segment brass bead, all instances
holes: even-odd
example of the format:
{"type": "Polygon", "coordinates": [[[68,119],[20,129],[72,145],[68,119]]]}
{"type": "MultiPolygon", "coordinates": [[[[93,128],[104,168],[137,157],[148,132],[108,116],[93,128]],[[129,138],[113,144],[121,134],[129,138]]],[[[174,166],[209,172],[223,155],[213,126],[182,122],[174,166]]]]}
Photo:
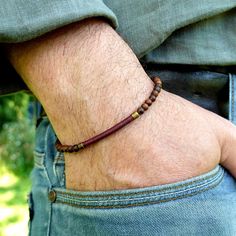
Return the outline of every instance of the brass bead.
{"type": "Polygon", "coordinates": [[[149,107],[148,104],[144,103],[143,103],[141,107],[146,111],[146,109],[147,111],[149,107]]]}
{"type": "MultiPolygon", "coordinates": [[[[152,104],[156,99],[156,98],[159,94],[162,88],[162,83],[159,77],[157,77],[152,78],[152,79],[155,84],[153,90],[149,96],[149,98],[145,100],[145,101],[137,110],[137,111],[132,113],[131,116],[133,117],[128,117],[124,120],[118,124],[111,128],[113,133],[114,132],[119,129],[126,125],[131,121],[137,118],[145,112],[152,104]]],[[[67,152],[71,153],[73,152],[77,152],[89,145],[111,134],[112,133],[108,131],[104,131],[104,136],[100,137],[94,139],[94,137],[90,139],[86,142],[82,142],[78,144],[74,145],[62,145],[58,139],[55,144],[56,148],[59,152],[67,152]]]]}
{"type": "Polygon", "coordinates": [[[131,114],[133,115],[130,115],[134,118],[132,119],[136,119],[140,116],[138,112],[137,111],[131,114]]]}
{"type": "Polygon", "coordinates": [[[78,150],[79,150],[84,148],[84,144],[83,143],[79,143],[77,146],[78,150]]]}

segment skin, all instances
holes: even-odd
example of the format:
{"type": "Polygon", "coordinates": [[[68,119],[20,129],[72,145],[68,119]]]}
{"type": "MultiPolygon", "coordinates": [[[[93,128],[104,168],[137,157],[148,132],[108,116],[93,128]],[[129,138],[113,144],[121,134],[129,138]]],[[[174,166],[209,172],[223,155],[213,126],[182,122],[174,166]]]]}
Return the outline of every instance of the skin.
{"type": "MultiPolygon", "coordinates": [[[[42,104],[49,118],[58,137],[63,144],[74,144],[89,138],[112,126],[135,110],[149,95],[153,88],[153,84],[141,66],[134,53],[109,24],[99,19],[90,19],[64,27],[41,37],[24,43],[6,45],[6,51],[10,61],[25,82],[42,104]]],[[[210,171],[219,163],[229,170],[234,177],[236,177],[236,127],[228,121],[221,117],[195,105],[180,97],[163,90],[156,101],[144,115],[113,135],[94,145],[78,153],[65,155],[66,188],[77,190],[104,190],[133,188],[163,184],[175,182],[190,178],[210,171]]]]}

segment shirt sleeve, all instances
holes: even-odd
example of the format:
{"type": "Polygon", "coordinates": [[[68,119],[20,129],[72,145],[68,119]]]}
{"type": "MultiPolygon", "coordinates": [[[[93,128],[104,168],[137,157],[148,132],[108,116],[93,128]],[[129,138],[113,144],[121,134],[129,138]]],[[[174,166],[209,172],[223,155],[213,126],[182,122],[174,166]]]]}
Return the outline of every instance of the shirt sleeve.
{"type": "Polygon", "coordinates": [[[103,0],[16,0],[1,0],[0,11],[0,42],[4,42],[9,43],[26,41],[37,37],[55,29],[74,22],[80,21],[86,18],[95,17],[105,17],[115,29],[118,26],[117,19],[113,11],[104,4],[103,0]]]}
{"type": "MultiPolygon", "coordinates": [[[[96,17],[102,17],[108,21],[113,28],[117,28],[118,24],[116,16],[110,8],[101,0],[1,0],[0,9],[0,43],[16,43],[30,40],[38,37],[46,33],[71,23],[80,21],[87,18],[96,17]]],[[[5,58],[3,53],[0,49],[0,95],[2,95],[18,91],[26,88],[26,87],[20,77],[5,58]]]]}
{"type": "MultiPolygon", "coordinates": [[[[236,8],[236,0],[161,0],[104,0],[105,3],[113,10],[117,17],[119,22],[119,28],[116,30],[129,45],[137,56],[140,58],[160,46],[167,38],[171,37],[174,32],[185,27],[190,27],[194,24],[201,21],[206,21],[211,18],[218,15],[236,8]]],[[[200,33],[197,37],[201,37],[200,33]]],[[[214,40],[213,36],[212,40],[214,40]]]]}

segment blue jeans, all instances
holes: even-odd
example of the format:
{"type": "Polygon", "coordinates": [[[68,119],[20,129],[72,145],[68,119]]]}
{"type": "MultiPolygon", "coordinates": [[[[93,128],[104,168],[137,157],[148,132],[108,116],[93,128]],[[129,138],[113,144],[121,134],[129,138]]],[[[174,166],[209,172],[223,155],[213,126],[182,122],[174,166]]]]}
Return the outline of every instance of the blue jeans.
{"type": "MultiPolygon", "coordinates": [[[[106,236],[113,235],[164,235],[162,236],[181,235],[188,236],[193,235],[232,236],[236,235],[236,181],[222,166],[218,165],[212,170],[202,175],[183,181],[170,184],[127,190],[103,191],[90,192],[69,190],[65,188],[65,176],[64,172],[65,166],[63,154],[57,152],[54,147],[55,135],[51,125],[47,117],[43,117],[40,122],[37,131],[35,151],[35,165],[31,175],[33,184],[31,193],[29,198],[30,212],[30,235],[46,236],[83,235],[91,236],[96,235],[106,236]]],[[[232,121],[236,121],[236,113],[234,100],[236,96],[232,91],[236,91],[235,75],[229,75],[230,95],[229,116],[232,121]]]]}

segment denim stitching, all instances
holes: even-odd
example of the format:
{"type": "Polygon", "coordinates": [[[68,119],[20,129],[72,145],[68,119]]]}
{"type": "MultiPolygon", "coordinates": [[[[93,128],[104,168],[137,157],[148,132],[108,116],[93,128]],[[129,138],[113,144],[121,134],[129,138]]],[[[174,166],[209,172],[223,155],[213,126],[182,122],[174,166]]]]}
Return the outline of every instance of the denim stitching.
{"type": "MultiPolygon", "coordinates": [[[[215,180],[214,178],[211,182],[208,182],[204,184],[196,186],[194,186],[191,188],[185,189],[178,192],[166,193],[161,193],[160,195],[156,194],[153,196],[139,197],[132,199],[131,196],[125,199],[114,199],[100,200],[91,200],[85,201],[79,200],[79,202],[84,203],[88,202],[89,203],[99,203],[104,204],[108,202],[120,202],[125,200],[128,201],[135,201],[153,198],[158,197],[165,197],[171,195],[185,194],[184,193],[184,192],[191,191],[198,191],[197,188],[203,188],[207,186],[207,185],[211,185],[213,181],[213,183],[218,181],[221,177],[222,176],[218,176],[215,180]]],[[[66,200],[71,201],[77,201],[77,199],[70,199],[72,198],[66,199],[66,196],[65,198],[65,202],[66,200]]],[[[60,199],[60,196],[59,197],[60,199]]],[[[63,197],[62,198],[63,200],[63,197]]]]}
{"type": "Polygon", "coordinates": [[[119,208],[123,208],[141,206],[145,206],[162,203],[172,201],[179,199],[181,199],[193,196],[211,189],[215,187],[221,182],[223,178],[221,178],[219,182],[215,183],[215,184],[208,187],[190,194],[182,195],[179,196],[174,198],[163,199],[161,200],[149,202],[136,203],[130,204],[121,205],[105,206],[91,206],[81,205],[65,202],[58,200],[55,202],[59,204],[67,205],[78,208],[96,209],[104,209],[119,208]]]}
{"type": "Polygon", "coordinates": [[[56,157],[54,160],[54,162],[58,163],[64,163],[64,158],[60,157],[56,157]],[[60,161],[61,161],[62,162],[60,162],[60,161]]]}
{"type": "MultiPolygon", "coordinates": [[[[140,203],[136,203],[128,204],[125,203],[121,205],[117,204],[115,205],[101,205],[105,203],[103,202],[102,204],[100,200],[100,203],[99,201],[97,202],[101,204],[99,205],[94,205],[90,206],[86,205],[81,205],[74,203],[70,202],[66,202],[67,199],[66,198],[63,202],[63,199],[57,199],[56,202],[57,203],[73,206],[80,208],[116,208],[136,206],[146,205],[153,204],[170,201],[177,199],[188,197],[194,195],[212,188],[218,185],[222,180],[224,175],[224,171],[220,169],[219,170],[215,175],[217,175],[211,181],[204,184],[200,187],[204,189],[197,190],[197,187],[195,186],[191,188],[196,190],[192,193],[181,195],[174,197],[163,199],[161,199],[153,201],[144,201],[140,203]],[[203,187],[207,185],[210,185],[207,187],[203,187]]],[[[152,198],[156,197],[154,196],[150,197],[145,197],[142,199],[152,198]]],[[[124,199],[127,201],[130,199],[124,199]]],[[[180,191],[178,194],[179,194],[182,192],[180,191]]],[[[166,195],[168,194],[166,193],[164,194],[166,195]]],[[[109,202],[109,199],[108,201],[105,202],[109,202]]],[[[199,184],[198,187],[199,189],[199,184]]],[[[164,195],[162,196],[165,197],[164,195]]],[[[113,203],[114,204],[114,200],[113,203]]]]}
{"type": "MultiPolygon", "coordinates": [[[[64,197],[68,196],[76,199],[79,198],[99,198],[101,202],[101,198],[111,198],[109,199],[116,197],[125,197],[126,195],[126,200],[131,199],[131,197],[135,195],[148,194],[155,194],[156,197],[159,193],[159,195],[163,195],[162,191],[166,191],[166,189],[159,189],[161,190],[156,190],[141,192],[123,194],[109,195],[103,195],[87,196],[89,195],[81,196],[75,194],[67,193],[56,191],[63,196],[64,194],[64,197]]],[[[169,190],[171,191],[164,193],[169,195],[171,194],[175,194],[191,190],[192,189],[198,188],[208,184],[215,181],[215,177],[213,180],[214,181],[204,183],[204,182],[199,183],[199,184],[192,187],[191,185],[186,187],[184,191],[182,190],[181,190],[178,192],[175,190],[180,189],[176,187],[171,188],[170,186],[169,190]]],[[[185,186],[181,184],[180,188],[181,188],[185,186]]]]}
{"type": "MultiPolygon", "coordinates": [[[[132,193],[118,193],[103,195],[92,195],[89,197],[96,198],[105,198],[118,196],[127,196],[141,194],[149,194],[153,193],[156,194],[156,193],[168,190],[173,191],[180,188],[191,185],[195,183],[199,180],[195,180],[184,184],[179,184],[181,185],[171,187],[171,186],[161,188],[163,189],[151,190],[143,191],[132,193]]],[[[214,173],[201,179],[199,184],[206,181],[211,178],[219,175],[222,170],[223,173],[223,170],[219,168],[216,173],[214,173]]],[[[87,198],[88,196],[81,195],[78,193],[66,193],[62,191],[58,190],[57,191],[57,192],[63,195],[73,196],[81,198],[87,198]]]]}
{"type": "MultiPolygon", "coordinates": [[[[210,185],[215,182],[222,178],[223,176],[223,172],[222,174],[211,180],[211,181],[194,186],[190,186],[189,188],[179,191],[163,193],[159,194],[155,194],[155,196],[137,197],[132,199],[131,197],[125,199],[126,200],[133,201],[142,200],[150,198],[159,197],[157,196],[166,197],[165,195],[166,195],[170,196],[168,195],[184,194],[184,192],[191,191],[191,190],[196,191],[197,188],[203,188],[208,185],[210,185]]],[[[102,203],[111,202],[117,202],[124,201],[124,199],[109,199],[107,200],[90,200],[86,201],[78,200],[81,202],[87,203],[85,202],[94,203],[98,203],[104,202],[102,203]]],[[[73,199],[70,198],[66,200],[72,201],[73,199]]],[[[64,195],[66,196],[66,194],[61,194],[64,195]]],[[[77,200],[76,198],[75,200],[77,200]]]]}
{"type": "MultiPolygon", "coordinates": [[[[195,183],[197,181],[193,181],[188,183],[179,185],[178,186],[168,187],[161,189],[156,190],[142,191],[134,193],[123,193],[107,195],[91,195],[91,197],[95,198],[99,198],[104,197],[104,198],[108,197],[121,196],[127,196],[141,194],[147,194],[160,192],[168,190],[168,189],[172,191],[173,189],[173,191],[180,188],[190,185],[195,183]]],[[[89,196],[80,195],[76,193],[66,193],[61,191],[57,191],[57,192],[63,194],[61,195],[66,195],[78,197],[82,198],[86,198],[89,196]]],[[[212,175],[208,177],[201,180],[201,182],[203,182],[207,180],[213,176],[215,175],[212,175]]]]}
{"type": "Polygon", "coordinates": [[[43,169],[45,168],[41,165],[35,162],[34,164],[34,168],[35,167],[39,169],[43,169]]]}
{"type": "Polygon", "coordinates": [[[234,78],[232,74],[229,74],[229,85],[230,83],[229,92],[229,120],[232,122],[234,122],[235,118],[234,116],[235,110],[234,103],[235,105],[235,97],[234,84],[235,86],[234,78]]]}
{"type": "Polygon", "coordinates": [[[43,162],[45,157],[45,153],[40,153],[36,151],[34,151],[34,165],[37,167],[42,168],[43,166],[43,162]]]}
{"type": "Polygon", "coordinates": [[[39,151],[34,151],[33,153],[37,156],[43,157],[45,154],[46,153],[37,152],[39,151]]]}
{"type": "MultiPolygon", "coordinates": [[[[49,216],[49,218],[47,230],[47,236],[50,236],[51,221],[52,213],[52,202],[50,205],[49,216]]],[[[47,145],[48,136],[50,125],[50,123],[49,123],[46,130],[44,138],[44,141],[45,153],[47,153],[47,147],[46,143],[47,145]]],[[[52,188],[52,184],[49,177],[46,167],[45,163],[44,164],[44,171],[46,178],[48,181],[50,188],[52,188]]],[[[46,160],[44,160],[45,161],[46,163],[46,160]]]]}
{"type": "Polygon", "coordinates": [[[64,161],[64,153],[58,152],[57,150],[55,157],[55,159],[63,159],[64,161]]]}
{"type": "MultiPolygon", "coordinates": [[[[50,188],[52,188],[52,184],[48,175],[48,173],[44,162],[43,169],[44,167],[44,171],[46,178],[48,181],[50,188]]],[[[50,125],[49,123],[45,133],[44,142],[44,146],[45,148],[46,149],[47,145],[46,147],[46,145],[49,131],[50,125]]],[[[46,152],[44,153],[47,153],[47,150],[44,151],[46,152]]],[[[45,162],[45,160],[43,161],[45,162]]]]}
{"type": "Polygon", "coordinates": [[[64,185],[64,172],[63,170],[63,175],[61,179],[59,174],[57,174],[61,171],[58,169],[63,168],[64,171],[64,158],[60,157],[61,156],[56,156],[53,163],[53,172],[56,178],[58,183],[59,183],[60,187],[63,187],[64,185]]]}

